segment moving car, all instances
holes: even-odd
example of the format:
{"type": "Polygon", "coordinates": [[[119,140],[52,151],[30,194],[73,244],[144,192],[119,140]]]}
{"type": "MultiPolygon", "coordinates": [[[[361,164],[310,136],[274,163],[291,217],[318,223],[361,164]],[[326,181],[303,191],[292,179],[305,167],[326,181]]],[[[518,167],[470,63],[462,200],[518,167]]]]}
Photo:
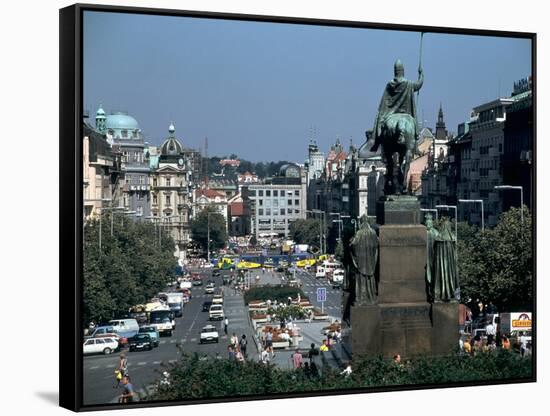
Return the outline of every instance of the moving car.
{"type": "Polygon", "coordinates": [[[202,305],[202,311],[205,312],[209,312],[210,308],[211,304],[212,306],[212,301],[204,301],[202,305]]]}
{"type": "Polygon", "coordinates": [[[200,344],[207,342],[214,342],[218,343],[219,341],[219,336],[216,328],[212,325],[206,325],[206,326],[202,328],[200,335],[200,344]]]}
{"type": "Polygon", "coordinates": [[[153,342],[151,338],[148,334],[143,333],[139,333],[133,337],[129,339],[129,351],[146,350],[153,350],[153,342]]]}
{"type": "Polygon", "coordinates": [[[201,278],[199,277],[195,279],[194,279],[192,283],[193,286],[202,286],[203,283],[201,278]]]}
{"type": "Polygon", "coordinates": [[[215,290],[215,284],[213,283],[209,283],[205,288],[205,293],[208,294],[213,294],[215,290]]]}
{"type": "Polygon", "coordinates": [[[111,338],[89,338],[84,341],[83,348],[83,354],[87,354],[102,353],[106,355],[110,354],[111,352],[115,351],[119,348],[119,344],[115,339],[111,338]]]}
{"type": "Polygon", "coordinates": [[[330,277],[331,283],[333,288],[336,288],[341,287],[344,281],[345,271],[342,269],[336,269],[331,275],[331,279],[330,277]]]}
{"type": "Polygon", "coordinates": [[[220,304],[213,304],[210,306],[209,313],[209,320],[223,320],[224,318],[223,306],[220,304]]]}
{"type": "Polygon", "coordinates": [[[219,294],[215,294],[212,299],[212,303],[215,304],[223,304],[223,295],[219,294]]]}
{"type": "Polygon", "coordinates": [[[160,336],[159,332],[157,328],[153,326],[141,326],[139,330],[139,334],[148,334],[150,337],[152,341],[154,347],[158,347],[160,342],[160,336]]]}
{"type": "Polygon", "coordinates": [[[212,272],[212,276],[215,277],[219,277],[221,275],[220,270],[215,270],[212,272]]]}
{"type": "Polygon", "coordinates": [[[318,280],[320,278],[325,278],[326,276],[326,269],[322,266],[318,265],[316,269],[315,276],[318,280]]]}

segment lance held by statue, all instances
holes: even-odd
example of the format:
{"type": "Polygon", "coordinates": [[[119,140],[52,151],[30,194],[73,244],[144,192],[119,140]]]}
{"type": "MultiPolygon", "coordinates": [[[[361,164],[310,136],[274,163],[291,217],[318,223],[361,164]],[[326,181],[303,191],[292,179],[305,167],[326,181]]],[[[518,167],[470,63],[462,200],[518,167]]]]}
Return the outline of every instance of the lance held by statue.
{"type": "Polygon", "coordinates": [[[375,153],[381,145],[382,155],[386,166],[385,187],[384,191],[386,195],[403,194],[407,192],[406,179],[411,161],[416,148],[416,141],[418,136],[417,113],[414,93],[420,90],[424,80],[423,71],[420,65],[418,71],[419,77],[417,83],[404,78],[405,71],[402,62],[398,59],[394,65],[394,77],[386,86],[378,110],[373,131],[373,138],[374,142],[370,150],[375,153]]]}

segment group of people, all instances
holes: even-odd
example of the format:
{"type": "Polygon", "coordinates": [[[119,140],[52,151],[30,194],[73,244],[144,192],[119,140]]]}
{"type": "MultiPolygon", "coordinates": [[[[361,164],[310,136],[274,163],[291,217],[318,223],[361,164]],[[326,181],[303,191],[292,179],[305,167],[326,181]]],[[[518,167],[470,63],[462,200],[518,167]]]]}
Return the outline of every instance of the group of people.
{"type": "Polygon", "coordinates": [[[228,346],[228,359],[234,361],[240,362],[244,362],[247,357],[247,349],[248,341],[245,334],[244,334],[239,338],[234,332],[230,338],[230,342],[228,346]]]}
{"type": "Polygon", "coordinates": [[[464,354],[473,355],[495,351],[498,347],[503,350],[510,350],[514,349],[519,350],[520,355],[523,357],[531,354],[531,343],[525,334],[521,334],[513,345],[511,341],[507,336],[502,336],[492,333],[491,329],[488,326],[487,337],[474,336],[474,337],[464,339],[460,339],[460,349],[464,354]]]}
{"type": "Polygon", "coordinates": [[[123,392],[119,397],[119,403],[128,403],[134,401],[135,394],[133,386],[130,381],[130,377],[128,373],[128,362],[125,354],[121,353],[119,357],[118,365],[115,370],[115,380],[116,384],[112,388],[119,388],[122,383],[123,388],[124,388],[123,392]]]}

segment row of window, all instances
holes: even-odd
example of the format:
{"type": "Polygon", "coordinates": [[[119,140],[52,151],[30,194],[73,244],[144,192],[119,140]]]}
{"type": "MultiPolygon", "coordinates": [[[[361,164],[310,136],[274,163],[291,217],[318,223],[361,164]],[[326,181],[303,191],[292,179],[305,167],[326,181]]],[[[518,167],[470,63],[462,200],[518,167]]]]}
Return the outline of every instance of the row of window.
{"type": "MultiPolygon", "coordinates": [[[[124,129],[122,130],[121,131],[121,137],[123,138],[127,138],[129,137],[128,130],[124,129]]],[[[131,133],[132,138],[137,138],[138,136],[138,132],[137,130],[133,130],[131,133]]],[[[112,137],[115,133],[115,131],[111,129],[108,130],[108,135],[112,137]]]]}
{"type": "MultiPolygon", "coordinates": [[[[285,190],[280,190],[274,189],[276,190],[265,190],[265,197],[284,197],[285,195],[292,196],[290,195],[299,196],[301,191],[297,189],[293,191],[288,189],[285,194],[285,190]]],[[[257,190],[257,196],[259,197],[263,197],[264,195],[264,190],[257,190]]],[[[250,196],[256,196],[256,190],[250,190],[249,193],[250,196]]]]}
{"type": "Polygon", "coordinates": [[[126,151],[122,152],[122,162],[125,163],[143,163],[144,159],[143,152],[137,151],[130,152],[126,151]]]}
{"type": "Polygon", "coordinates": [[[258,215],[261,216],[272,216],[270,215],[276,216],[280,215],[282,216],[286,215],[299,214],[300,210],[299,209],[283,208],[265,208],[265,211],[263,208],[259,208],[258,211],[258,215]]]}
{"type": "MultiPolygon", "coordinates": [[[[264,200],[259,198],[258,202],[258,206],[275,207],[273,208],[284,207],[285,205],[285,200],[283,199],[280,200],[276,199],[271,200],[271,199],[264,200]],[[265,200],[265,205],[264,203],[265,200]]],[[[292,199],[288,199],[287,201],[286,199],[286,205],[291,206],[293,205],[293,201],[292,199]]],[[[294,200],[294,205],[296,206],[300,206],[300,202],[299,198],[294,200]]]]}

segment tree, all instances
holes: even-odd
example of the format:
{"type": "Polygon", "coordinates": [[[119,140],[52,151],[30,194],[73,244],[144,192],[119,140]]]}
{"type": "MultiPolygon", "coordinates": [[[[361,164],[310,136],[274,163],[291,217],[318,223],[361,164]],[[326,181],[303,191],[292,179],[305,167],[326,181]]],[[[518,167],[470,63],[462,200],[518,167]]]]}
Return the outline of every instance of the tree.
{"type": "Polygon", "coordinates": [[[102,221],[102,238],[101,251],[99,247],[99,230],[100,224],[97,219],[89,221],[85,224],[83,238],[83,302],[82,317],[84,325],[91,321],[103,322],[113,318],[126,316],[130,307],[136,304],[144,303],[161,290],[174,278],[176,262],[174,255],[174,241],[167,233],[163,232],[162,243],[158,237],[159,230],[151,223],[132,221],[119,216],[113,218],[111,235],[111,214],[105,214],[102,221]]]}
{"type": "Polygon", "coordinates": [[[524,206],[524,224],[521,223],[521,213],[519,208],[513,208],[501,215],[498,224],[492,229],[486,229],[482,233],[476,228],[461,224],[459,231],[458,249],[459,263],[459,273],[462,297],[481,300],[485,302],[492,302],[502,311],[531,310],[533,303],[533,287],[532,220],[529,211],[524,206]]]}
{"type": "Polygon", "coordinates": [[[320,221],[317,219],[308,218],[310,219],[299,219],[292,223],[289,230],[293,240],[298,244],[307,244],[313,246],[319,247],[320,241],[320,221]]]}
{"type": "Polygon", "coordinates": [[[228,238],[226,221],[216,208],[212,206],[206,206],[191,222],[191,227],[192,237],[205,251],[207,247],[208,232],[211,241],[210,244],[210,249],[219,249],[225,247],[228,238]]]}

